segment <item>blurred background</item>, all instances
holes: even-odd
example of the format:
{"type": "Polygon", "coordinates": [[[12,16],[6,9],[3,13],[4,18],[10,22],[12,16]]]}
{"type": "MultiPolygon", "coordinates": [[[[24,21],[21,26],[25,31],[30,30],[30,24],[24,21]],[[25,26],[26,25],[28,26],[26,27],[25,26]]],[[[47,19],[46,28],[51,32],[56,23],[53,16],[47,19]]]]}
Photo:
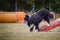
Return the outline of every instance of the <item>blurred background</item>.
{"type": "MultiPolygon", "coordinates": [[[[29,14],[30,15],[36,12],[41,9],[46,9],[50,11],[54,12],[55,16],[55,19],[60,18],[60,0],[0,0],[0,24],[3,20],[3,22],[7,21],[9,22],[9,20],[12,20],[10,22],[17,22],[18,17],[17,19],[16,14],[19,12],[24,12],[25,14],[29,14]],[[6,21],[4,21],[4,20],[5,20],[6,21]]],[[[19,15],[19,17],[20,17],[20,16],[19,15]]]]}
{"type": "Polygon", "coordinates": [[[10,11],[14,12],[20,10],[18,9],[23,10],[26,12],[34,11],[34,12],[42,8],[43,8],[56,12],[60,12],[60,0],[0,0],[0,11],[5,11],[12,12],[10,11]]]}

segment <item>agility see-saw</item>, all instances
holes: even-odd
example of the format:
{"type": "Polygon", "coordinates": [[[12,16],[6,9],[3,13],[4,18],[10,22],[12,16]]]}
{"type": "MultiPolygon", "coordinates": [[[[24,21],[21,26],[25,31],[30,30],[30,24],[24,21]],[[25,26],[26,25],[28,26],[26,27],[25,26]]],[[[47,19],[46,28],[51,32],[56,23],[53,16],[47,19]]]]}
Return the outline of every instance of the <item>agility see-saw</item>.
{"type": "Polygon", "coordinates": [[[45,25],[41,27],[40,28],[41,31],[46,32],[51,31],[49,30],[53,29],[57,27],[60,27],[60,19],[55,19],[57,20],[52,21],[50,25],[50,26],[45,25]]]}

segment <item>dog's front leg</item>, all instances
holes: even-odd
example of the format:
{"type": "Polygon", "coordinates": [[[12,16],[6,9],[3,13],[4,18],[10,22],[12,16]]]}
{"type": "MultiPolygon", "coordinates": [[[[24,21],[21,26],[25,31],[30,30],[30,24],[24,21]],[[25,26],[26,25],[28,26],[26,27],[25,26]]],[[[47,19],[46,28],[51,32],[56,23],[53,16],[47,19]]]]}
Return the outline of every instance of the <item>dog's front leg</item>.
{"type": "Polygon", "coordinates": [[[30,28],[30,32],[32,32],[34,27],[34,25],[32,23],[29,28],[30,28]]]}

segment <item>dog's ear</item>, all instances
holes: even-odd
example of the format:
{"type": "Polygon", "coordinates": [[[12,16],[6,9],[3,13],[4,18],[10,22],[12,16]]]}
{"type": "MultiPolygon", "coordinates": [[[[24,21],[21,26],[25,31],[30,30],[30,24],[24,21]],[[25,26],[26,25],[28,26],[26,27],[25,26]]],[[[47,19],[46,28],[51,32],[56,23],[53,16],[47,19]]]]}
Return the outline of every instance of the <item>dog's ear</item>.
{"type": "Polygon", "coordinates": [[[24,20],[27,21],[28,21],[30,17],[28,16],[30,15],[25,15],[25,16],[24,20]]]}

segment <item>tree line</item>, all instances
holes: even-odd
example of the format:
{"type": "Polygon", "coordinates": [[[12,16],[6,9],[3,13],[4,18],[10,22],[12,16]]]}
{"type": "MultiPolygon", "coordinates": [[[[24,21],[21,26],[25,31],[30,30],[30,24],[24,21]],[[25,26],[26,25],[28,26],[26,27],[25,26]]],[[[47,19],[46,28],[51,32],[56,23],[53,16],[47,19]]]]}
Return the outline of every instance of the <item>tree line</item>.
{"type": "Polygon", "coordinates": [[[51,11],[60,12],[60,0],[0,0],[0,11],[16,11],[20,10],[21,11],[22,10],[28,12],[32,11],[33,12],[34,12],[42,8],[43,8],[47,9],[51,11]]]}

